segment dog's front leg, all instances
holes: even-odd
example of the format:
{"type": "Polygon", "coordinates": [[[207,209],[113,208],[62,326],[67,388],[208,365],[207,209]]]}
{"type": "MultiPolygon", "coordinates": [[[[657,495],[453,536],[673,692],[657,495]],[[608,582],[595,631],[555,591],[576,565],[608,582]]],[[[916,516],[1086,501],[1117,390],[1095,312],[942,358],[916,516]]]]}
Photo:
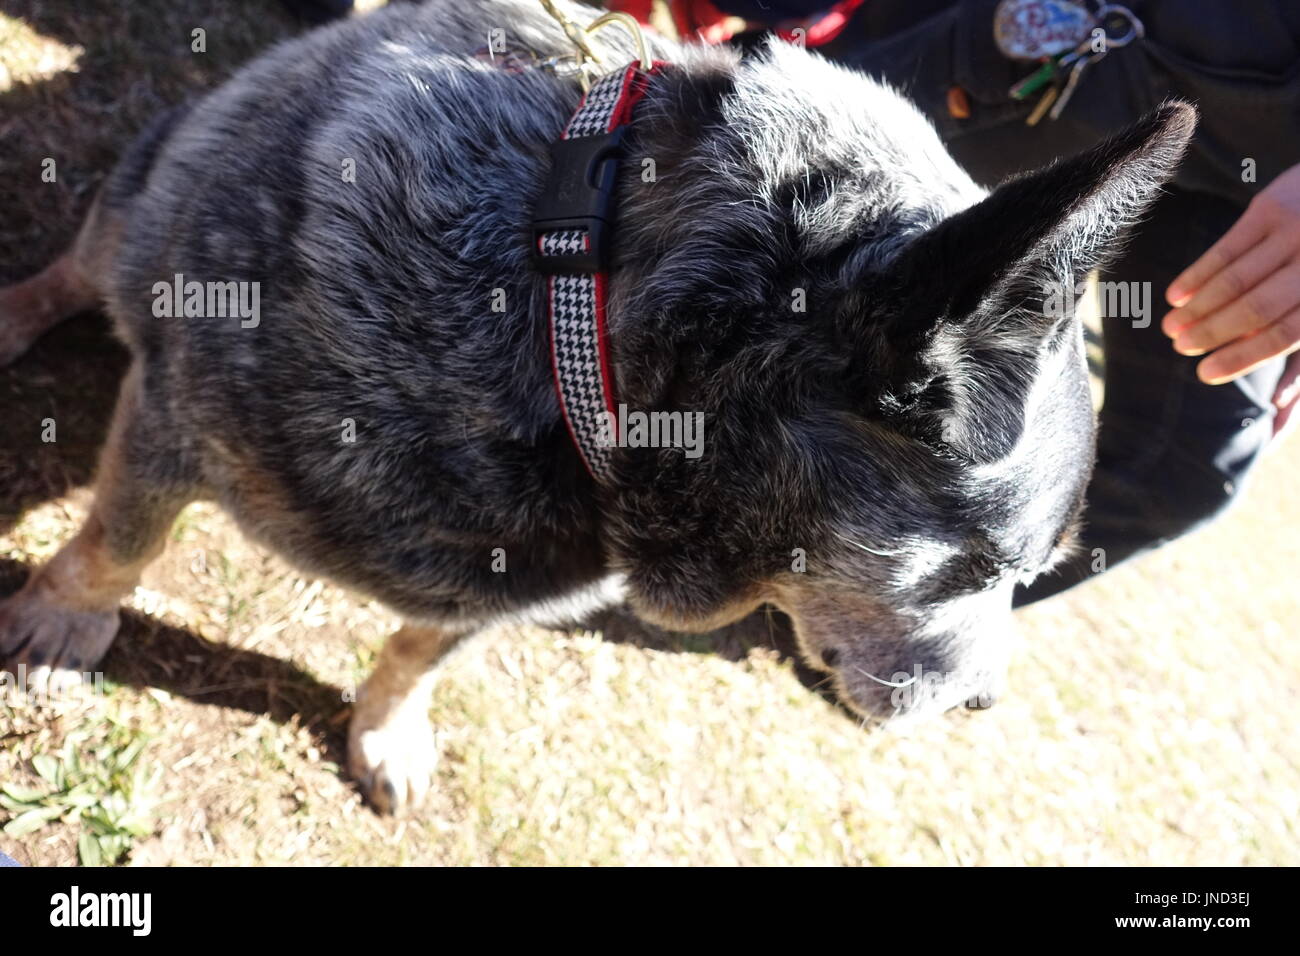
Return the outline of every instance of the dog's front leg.
{"type": "Polygon", "coordinates": [[[428,711],[438,663],[464,634],[426,626],[406,625],[389,637],[375,670],[360,689],[349,727],[348,769],[376,810],[392,814],[420,803],[428,793],[438,757],[428,711]]]}
{"type": "Polygon", "coordinates": [[[107,651],[119,627],[119,602],[133,591],[145,566],[163,550],[168,530],[177,514],[196,492],[186,466],[166,440],[176,432],[172,422],[157,412],[157,402],[144,391],[142,370],[134,365],[123,383],[109,438],[100,458],[94,503],[83,527],[47,564],[32,573],[20,591],[0,602],[0,664],[16,671],[24,665],[38,685],[56,671],[84,672],[95,666],[107,651]]]}

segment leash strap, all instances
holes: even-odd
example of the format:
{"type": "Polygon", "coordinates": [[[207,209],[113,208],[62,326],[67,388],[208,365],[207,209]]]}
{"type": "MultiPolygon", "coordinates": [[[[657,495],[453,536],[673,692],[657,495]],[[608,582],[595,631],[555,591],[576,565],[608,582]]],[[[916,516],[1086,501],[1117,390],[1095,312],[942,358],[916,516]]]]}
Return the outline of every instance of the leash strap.
{"type": "Polygon", "coordinates": [[[569,122],[560,140],[552,145],[552,169],[547,188],[533,215],[535,263],[548,277],[550,340],[554,379],[565,422],[587,470],[599,482],[610,480],[612,448],[618,441],[614,383],[610,367],[605,308],[609,256],[608,237],[613,221],[613,194],[623,133],[650,80],[665,64],[656,63],[650,71],[644,71],[635,63],[602,76],[590,89],[569,122]]]}

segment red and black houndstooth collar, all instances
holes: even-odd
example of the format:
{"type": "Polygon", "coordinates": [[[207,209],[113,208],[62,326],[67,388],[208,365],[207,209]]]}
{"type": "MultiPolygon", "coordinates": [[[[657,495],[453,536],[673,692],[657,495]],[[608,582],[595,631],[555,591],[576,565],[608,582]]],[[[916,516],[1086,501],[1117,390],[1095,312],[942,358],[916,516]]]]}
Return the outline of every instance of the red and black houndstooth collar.
{"type": "Polygon", "coordinates": [[[547,187],[533,214],[534,262],[548,277],[551,356],[557,393],[567,426],[586,468],[598,482],[609,480],[612,448],[618,441],[614,383],[610,367],[605,310],[610,235],[614,215],[613,194],[622,140],[635,106],[646,91],[651,77],[667,66],[656,62],[648,72],[635,63],[602,77],[590,88],[558,141],[552,144],[552,168],[547,187]]]}

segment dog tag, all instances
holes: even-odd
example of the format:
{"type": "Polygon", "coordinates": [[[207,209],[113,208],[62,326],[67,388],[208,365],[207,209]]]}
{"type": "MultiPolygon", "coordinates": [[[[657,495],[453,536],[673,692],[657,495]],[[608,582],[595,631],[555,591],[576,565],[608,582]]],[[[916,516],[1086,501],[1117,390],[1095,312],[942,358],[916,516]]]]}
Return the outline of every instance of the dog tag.
{"type": "Polygon", "coordinates": [[[1097,24],[1097,20],[1085,6],[1068,0],[1000,0],[994,15],[994,36],[997,46],[1004,56],[1014,60],[1033,61],[1057,56],[1078,47],[1097,24]]]}

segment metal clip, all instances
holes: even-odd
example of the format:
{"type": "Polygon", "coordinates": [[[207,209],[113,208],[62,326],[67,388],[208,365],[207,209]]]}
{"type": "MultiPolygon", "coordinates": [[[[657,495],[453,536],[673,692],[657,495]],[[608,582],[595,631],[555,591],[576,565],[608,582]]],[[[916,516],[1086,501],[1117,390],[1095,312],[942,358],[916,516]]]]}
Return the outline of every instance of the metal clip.
{"type": "Polygon", "coordinates": [[[572,64],[572,72],[576,73],[584,93],[589,90],[593,80],[609,70],[588,41],[595,33],[611,25],[621,25],[630,35],[635,45],[641,70],[648,71],[652,68],[648,45],[639,24],[635,18],[624,12],[614,11],[607,12],[584,28],[568,17],[555,5],[554,0],[540,0],[543,7],[561,27],[577,52],[570,56],[549,58],[542,65],[559,74],[561,64],[572,64]]]}

